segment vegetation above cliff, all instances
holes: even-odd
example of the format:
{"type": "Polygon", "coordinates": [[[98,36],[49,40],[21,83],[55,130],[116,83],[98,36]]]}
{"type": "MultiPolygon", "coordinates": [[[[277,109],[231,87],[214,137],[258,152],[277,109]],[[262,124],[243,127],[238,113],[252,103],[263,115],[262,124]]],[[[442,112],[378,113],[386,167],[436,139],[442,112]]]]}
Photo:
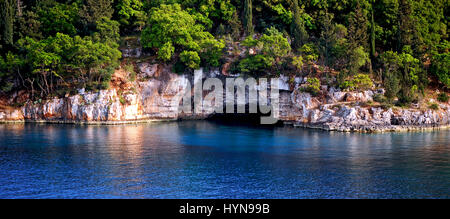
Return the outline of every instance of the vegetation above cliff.
{"type": "Polygon", "coordinates": [[[317,92],[324,78],[336,78],[336,82],[330,79],[329,85],[351,90],[367,88],[373,86],[372,80],[379,83],[386,89],[386,100],[391,103],[395,98],[400,103],[412,103],[425,94],[425,90],[429,85],[447,90],[450,85],[449,69],[450,61],[448,36],[449,0],[314,0],[310,1],[294,0],[64,0],[0,0],[0,93],[6,94],[18,90],[28,90],[32,98],[39,98],[70,93],[78,88],[97,89],[107,89],[115,69],[120,66],[121,55],[119,48],[125,36],[140,36],[139,43],[147,53],[163,62],[174,66],[176,71],[187,71],[200,67],[221,67],[226,71],[258,75],[307,75],[318,80],[309,79],[307,91],[317,92]]]}

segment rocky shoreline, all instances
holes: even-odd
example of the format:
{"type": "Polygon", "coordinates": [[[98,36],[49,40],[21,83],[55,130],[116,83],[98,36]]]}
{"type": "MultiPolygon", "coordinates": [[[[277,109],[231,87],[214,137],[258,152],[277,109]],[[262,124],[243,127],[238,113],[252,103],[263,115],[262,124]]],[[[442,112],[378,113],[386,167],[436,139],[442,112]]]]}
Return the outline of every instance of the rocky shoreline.
{"type": "Polygon", "coordinates": [[[312,129],[317,129],[327,131],[347,132],[370,133],[374,133],[397,132],[415,132],[430,131],[445,130],[450,128],[450,125],[408,125],[410,126],[405,125],[401,125],[371,126],[356,126],[336,127],[320,124],[302,124],[298,123],[296,124],[291,124],[295,127],[298,127],[312,129]]]}
{"type": "MultiPolygon", "coordinates": [[[[432,131],[445,130],[450,129],[450,125],[439,124],[421,125],[390,125],[368,126],[339,126],[339,127],[326,124],[318,123],[318,124],[294,122],[290,121],[284,121],[283,124],[285,126],[291,126],[296,128],[300,128],[315,129],[325,131],[347,132],[362,133],[376,133],[399,132],[417,132],[432,131]]],[[[96,125],[100,126],[117,125],[144,124],[151,124],[167,122],[178,122],[182,121],[193,120],[194,119],[148,119],[140,120],[118,121],[87,121],[65,120],[0,120],[0,124],[22,124],[26,123],[47,124],[60,124],[83,125],[96,125]]],[[[195,119],[198,120],[205,120],[203,119],[195,119]]]]}
{"type": "MultiPolygon", "coordinates": [[[[178,107],[173,107],[171,101],[186,85],[194,80],[191,75],[177,75],[155,64],[144,63],[140,65],[139,79],[132,83],[122,83],[121,87],[112,88],[108,90],[101,90],[96,92],[81,90],[75,95],[34,102],[28,101],[21,107],[0,108],[0,123],[32,122],[37,123],[60,123],[90,125],[114,125],[200,119],[206,119],[213,114],[205,111],[187,114],[179,112],[178,107]]],[[[323,87],[323,96],[317,97],[300,91],[299,87],[305,82],[306,78],[295,78],[295,84],[290,83],[288,77],[280,77],[280,120],[285,124],[297,127],[345,132],[397,132],[445,129],[450,126],[450,105],[446,103],[439,103],[439,110],[433,110],[426,108],[395,108],[385,109],[381,106],[372,104],[374,96],[378,93],[382,94],[383,90],[369,90],[362,92],[348,92],[337,90],[333,88],[323,87]]],[[[204,77],[221,77],[218,71],[204,72],[204,77]]],[[[16,100],[13,96],[8,102],[13,106],[16,100]]]]}

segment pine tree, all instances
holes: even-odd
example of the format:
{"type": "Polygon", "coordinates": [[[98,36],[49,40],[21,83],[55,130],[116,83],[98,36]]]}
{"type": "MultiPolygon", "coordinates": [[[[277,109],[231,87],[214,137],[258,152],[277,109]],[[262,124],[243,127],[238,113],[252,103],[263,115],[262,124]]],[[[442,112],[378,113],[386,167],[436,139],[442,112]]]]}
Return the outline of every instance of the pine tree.
{"type": "Polygon", "coordinates": [[[410,45],[412,44],[413,36],[413,32],[414,26],[413,21],[411,16],[412,14],[412,8],[411,3],[407,0],[399,0],[399,4],[398,25],[398,31],[397,52],[401,52],[404,46],[410,45]]]}
{"type": "Polygon", "coordinates": [[[361,6],[359,0],[356,5],[355,10],[351,15],[349,19],[348,35],[347,54],[347,68],[351,74],[356,74],[360,67],[362,67],[366,63],[368,54],[365,48],[368,48],[368,20],[364,10],[361,6]]]}
{"type": "Polygon", "coordinates": [[[244,3],[244,22],[245,30],[248,36],[254,35],[253,34],[254,30],[253,23],[252,6],[252,0],[245,0],[244,3]]]}
{"type": "Polygon", "coordinates": [[[376,26],[374,16],[374,8],[373,4],[374,4],[372,0],[372,3],[370,13],[371,20],[370,23],[370,53],[373,63],[376,53],[376,44],[375,39],[376,41],[375,28],[376,26]]]}
{"type": "Polygon", "coordinates": [[[351,15],[349,19],[348,34],[348,38],[350,50],[353,50],[359,46],[364,46],[362,47],[367,48],[368,40],[368,34],[367,36],[368,28],[368,20],[365,14],[363,9],[360,4],[358,0],[356,5],[355,10],[351,15]]]}
{"type": "Polygon", "coordinates": [[[112,7],[113,0],[84,0],[84,5],[81,6],[79,12],[80,19],[82,23],[83,31],[85,31],[85,34],[89,35],[91,32],[95,31],[96,24],[104,17],[109,19],[111,18],[114,11],[112,7]]]}
{"type": "Polygon", "coordinates": [[[293,0],[293,2],[292,6],[294,11],[293,22],[293,28],[294,44],[294,48],[299,49],[307,41],[308,37],[308,35],[305,29],[304,23],[302,22],[301,15],[302,12],[299,6],[298,0],[293,0]]]}
{"type": "Polygon", "coordinates": [[[1,41],[4,46],[12,46],[14,42],[13,41],[15,13],[15,7],[16,3],[15,0],[0,0],[0,29],[2,33],[1,34],[1,41]]]}
{"type": "Polygon", "coordinates": [[[331,63],[332,49],[335,43],[336,38],[335,27],[333,23],[333,20],[334,16],[332,13],[328,13],[327,7],[324,14],[323,19],[321,22],[323,26],[320,35],[319,42],[319,46],[320,50],[323,60],[323,64],[326,66],[330,67],[331,63]]]}
{"type": "Polygon", "coordinates": [[[232,18],[229,22],[229,24],[231,28],[231,34],[234,39],[239,39],[241,33],[242,25],[241,21],[237,12],[234,12],[232,18]]]}
{"type": "Polygon", "coordinates": [[[114,11],[112,7],[113,0],[85,0],[85,3],[80,11],[80,17],[84,20],[82,21],[88,24],[94,24],[99,21],[102,17],[111,18],[114,11]]]}

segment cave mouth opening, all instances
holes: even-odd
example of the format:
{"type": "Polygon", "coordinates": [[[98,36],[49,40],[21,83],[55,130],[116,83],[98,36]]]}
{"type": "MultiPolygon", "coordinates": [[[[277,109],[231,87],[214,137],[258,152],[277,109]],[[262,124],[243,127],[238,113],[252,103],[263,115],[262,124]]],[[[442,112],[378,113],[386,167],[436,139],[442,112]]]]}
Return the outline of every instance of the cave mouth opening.
{"type": "Polygon", "coordinates": [[[258,106],[257,113],[249,113],[249,108],[247,104],[245,113],[237,113],[237,107],[235,106],[234,113],[226,113],[226,110],[224,106],[223,113],[215,113],[207,119],[216,123],[227,125],[240,126],[247,126],[270,127],[279,127],[284,125],[282,121],[278,120],[278,122],[274,124],[261,124],[261,118],[270,116],[271,112],[266,114],[261,112],[258,106]]]}

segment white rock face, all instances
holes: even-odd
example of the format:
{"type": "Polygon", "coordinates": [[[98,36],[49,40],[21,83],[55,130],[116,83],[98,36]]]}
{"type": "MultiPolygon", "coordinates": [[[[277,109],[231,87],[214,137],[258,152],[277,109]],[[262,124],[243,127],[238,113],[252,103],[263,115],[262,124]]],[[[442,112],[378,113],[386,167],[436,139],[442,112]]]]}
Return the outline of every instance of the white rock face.
{"type": "Polygon", "coordinates": [[[153,77],[158,70],[158,64],[140,63],[138,66],[138,67],[140,71],[140,76],[144,78],[147,77],[153,77]]]}
{"type": "Polygon", "coordinates": [[[289,77],[282,75],[280,75],[279,80],[279,90],[289,91],[290,90],[289,81],[289,77]]]}
{"type": "Polygon", "coordinates": [[[122,55],[122,57],[127,58],[137,58],[141,57],[142,53],[142,48],[127,48],[125,49],[121,49],[122,55]]]}
{"type": "Polygon", "coordinates": [[[343,92],[332,89],[327,96],[327,104],[322,103],[315,97],[311,97],[311,95],[306,93],[293,93],[293,104],[297,105],[301,110],[301,116],[296,118],[296,125],[300,126],[340,131],[394,131],[405,130],[438,126],[446,126],[450,125],[449,119],[450,112],[447,108],[443,107],[438,111],[428,110],[424,112],[413,109],[402,109],[395,112],[391,109],[385,110],[380,107],[365,108],[358,106],[348,106],[348,102],[354,103],[371,101],[374,94],[372,91],[358,92],[360,93],[350,92],[343,92]]]}
{"type": "MultiPolygon", "coordinates": [[[[186,91],[190,91],[193,96],[193,83],[195,79],[192,75],[179,75],[168,72],[162,72],[161,75],[155,76],[157,66],[143,64],[141,71],[153,76],[149,79],[134,81],[133,90],[121,91],[114,89],[91,92],[80,89],[79,94],[69,97],[52,99],[39,103],[29,102],[19,109],[7,110],[0,109],[0,121],[38,120],[68,122],[120,122],[159,119],[168,119],[172,120],[188,118],[206,118],[212,114],[213,104],[207,105],[202,111],[198,112],[192,109],[182,112],[182,94],[186,91]]],[[[361,107],[358,103],[372,101],[375,92],[371,91],[359,92],[344,92],[333,88],[329,89],[328,94],[322,97],[315,97],[308,93],[300,92],[297,86],[305,79],[295,78],[296,85],[294,91],[280,90],[280,120],[292,122],[298,126],[340,131],[396,131],[413,127],[423,127],[446,126],[450,125],[450,108],[448,104],[440,104],[440,110],[434,111],[430,110],[424,111],[417,109],[398,109],[394,111],[390,109],[386,110],[380,107],[361,107]]],[[[217,70],[213,72],[205,72],[201,78],[195,78],[199,81],[205,77],[221,77],[217,70]]],[[[281,86],[288,90],[289,84],[282,80],[281,86]]],[[[247,98],[244,103],[248,104],[247,98]]],[[[208,94],[204,93],[204,97],[208,94]]]]}
{"type": "Polygon", "coordinates": [[[0,111],[0,122],[5,121],[19,121],[24,119],[22,111],[18,109],[13,109],[15,110],[10,110],[0,111]]]}

